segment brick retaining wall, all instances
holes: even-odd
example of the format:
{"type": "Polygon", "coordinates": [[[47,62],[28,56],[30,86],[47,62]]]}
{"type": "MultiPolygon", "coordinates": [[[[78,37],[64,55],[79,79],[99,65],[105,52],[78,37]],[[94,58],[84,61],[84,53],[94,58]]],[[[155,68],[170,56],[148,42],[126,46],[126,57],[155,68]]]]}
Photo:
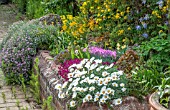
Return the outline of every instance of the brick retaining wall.
{"type": "MultiPolygon", "coordinates": [[[[49,55],[49,51],[40,51],[40,54],[38,55],[39,59],[39,65],[40,73],[39,77],[40,87],[40,91],[41,99],[47,99],[47,97],[51,95],[53,98],[52,106],[56,109],[54,110],[68,110],[67,105],[67,103],[69,99],[58,99],[58,93],[56,89],[55,91],[55,86],[58,82],[61,83],[61,77],[60,79],[58,75],[57,77],[57,73],[59,65],[56,65],[52,59],[54,59],[49,55]]],[[[114,107],[114,110],[149,110],[149,106],[147,100],[147,99],[141,103],[134,97],[127,97],[125,98],[124,98],[123,102],[121,105],[117,106],[114,107]]],[[[76,109],[79,110],[98,110],[101,108],[94,103],[85,103],[76,109]]],[[[109,110],[106,105],[102,106],[103,110],[109,110]]]]}

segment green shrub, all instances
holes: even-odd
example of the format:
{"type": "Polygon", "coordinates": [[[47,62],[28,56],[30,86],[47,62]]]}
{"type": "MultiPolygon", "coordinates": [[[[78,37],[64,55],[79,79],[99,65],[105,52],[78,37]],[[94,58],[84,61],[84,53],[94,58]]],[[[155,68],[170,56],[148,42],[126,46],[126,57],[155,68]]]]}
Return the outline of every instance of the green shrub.
{"type": "Polygon", "coordinates": [[[156,90],[155,86],[160,85],[162,81],[163,78],[167,78],[169,76],[167,75],[162,72],[158,72],[155,67],[149,68],[141,66],[141,67],[137,69],[132,72],[132,76],[129,80],[130,95],[131,95],[141,98],[144,96],[145,96],[155,91],[156,90]]]}
{"type": "Polygon", "coordinates": [[[55,14],[63,15],[68,14],[73,14],[75,16],[79,12],[79,8],[76,0],[11,0],[15,3],[16,3],[19,9],[19,11],[26,14],[28,18],[32,19],[33,18],[38,18],[46,14],[52,13],[55,14]]]}
{"type": "MultiPolygon", "coordinates": [[[[163,33],[159,34],[159,35],[155,37],[150,39],[150,41],[142,42],[142,44],[137,48],[136,48],[141,56],[146,61],[146,65],[148,66],[152,66],[155,65],[158,71],[164,71],[164,69],[168,67],[169,65],[170,67],[170,58],[169,60],[170,52],[170,34],[166,33],[163,33]]],[[[164,27],[160,26],[165,29],[163,30],[168,30],[168,26],[162,26],[164,27]]]]}

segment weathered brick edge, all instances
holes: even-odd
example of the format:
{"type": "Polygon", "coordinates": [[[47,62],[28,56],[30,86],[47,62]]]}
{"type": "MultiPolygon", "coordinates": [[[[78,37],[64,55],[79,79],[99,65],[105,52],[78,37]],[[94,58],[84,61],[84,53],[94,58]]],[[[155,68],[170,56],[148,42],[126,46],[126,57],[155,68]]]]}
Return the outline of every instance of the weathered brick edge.
{"type": "MultiPolygon", "coordinates": [[[[47,99],[47,97],[51,95],[53,98],[52,106],[56,109],[54,110],[68,110],[67,103],[69,100],[70,99],[66,99],[62,100],[57,98],[58,97],[58,93],[56,89],[55,91],[55,86],[57,83],[61,83],[61,77],[60,79],[58,75],[57,77],[57,73],[59,65],[56,65],[52,59],[54,59],[49,55],[49,51],[46,51],[44,50],[39,52],[41,53],[38,55],[39,59],[39,67],[40,71],[39,74],[40,90],[41,100],[46,99],[47,99]]],[[[112,107],[115,109],[113,110],[149,110],[150,106],[148,104],[147,99],[142,103],[139,102],[135,97],[129,96],[130,97],[125,97],[123,103],[120,105],[112,107]]],[[[84,103],[79,107],[78,106],[77,110],[98,110],[101,108],[95,104],[97,103],[84,103]]],[[[104,110],[109,110],[106,105],[103,105],[102,108],[104,110]]]]}
{"type": "Polygon", "coordinates": [[[56,65],[52,59],[53,58],[49,55],[49,51],[40,51],[40,54],[38,55],[39,59],[39,68],[40,72],[39,76],[40,88],[40,92],[41,100],[46,99],[47,99],[48,96],[52,96],[53,98],[52,106],[56,109],[54,110],[67,110],[66,105],[67,105],[64,100],[59,101],[57,98],[58,93],[55,89],[55,86],[59,80],[57,76],[56,71],[58,71],[58,65],[56,65]]]}

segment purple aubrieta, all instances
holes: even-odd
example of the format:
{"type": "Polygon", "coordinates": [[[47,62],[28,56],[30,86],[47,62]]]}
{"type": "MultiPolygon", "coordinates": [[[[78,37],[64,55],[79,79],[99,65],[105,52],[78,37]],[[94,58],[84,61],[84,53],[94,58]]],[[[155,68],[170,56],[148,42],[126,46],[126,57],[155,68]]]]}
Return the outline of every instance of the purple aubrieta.
{"type": "Polygon", "coordinates": [[[146,16],[142,19],[146,20],[149,20],[149,15],[147,14],[144,15],[146,16]]]}
{"type": "Polygon", "coordinates": [[[147,28],[147,24],[146,23],[142,23],[143,28],[147,29],[145,28],[147,28]]]}
{"type": "Polygon", "coordinates": [[[144,4],[146,4],[146,0],[142,0],[142,4],[146,5],[144,4]]]}
{"type": "Polygon", "coordinates": [[[141,30],[141,26],[139,25],[137,25],[136,28],[136,30],[141,30]]]}
{"type": "Polygon", "coordinates": [[[143,33],[142,35],[144,38],[148,38],[148,34],[147,33],[143,33]]]}
{"type": "Polygon", "coordinates": [[[139,20],[141,23],[143,20],[142,16],[139,20]]]}
{"type": "Polygon", "coordinates": [[[156,4],[160,5],[159,6],[159,8],[162,8],[163,4],[163,0],[159,0],[156,4]]]}

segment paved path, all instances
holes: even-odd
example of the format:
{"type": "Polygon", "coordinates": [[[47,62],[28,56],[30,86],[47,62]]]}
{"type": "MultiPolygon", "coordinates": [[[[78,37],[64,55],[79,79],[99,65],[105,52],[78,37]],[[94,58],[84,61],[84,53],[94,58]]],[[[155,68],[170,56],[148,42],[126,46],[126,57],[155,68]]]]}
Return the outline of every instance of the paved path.
{"type": "Polygon", "coordinates": [[[0,68],[0,110],[41,110],[39,107],[39,109],[37,108],[35,103],[33,101],[35,100],[31,97],[33,96],[28,92],[27,91],[26,98],[24,92],[22,90],[21,86],[16,86],[6,85],[4,78],[4,76],[0,68]]]}
{"type": "MultiPolygon", "coordinates": [[[[12,86],[6,85],[5,80],[5,78],[2,71],[1,72],[1,67],[0,70],[0,110],[41,110],[43,109],[38,108],[33,99],[30,93],[28,92],[26,96],[28,97],[26,98],[25,99],[25,95],[20,86],[12,86]]],[[[17,17],[16,7],[15,9],[14,5],[8,4],[10,5],[0,5],[0,43],[1,43],[3,38],[7,31],[9,25],[13,24],[12,23],[17,21],[16,17],[17,17]]]]}

